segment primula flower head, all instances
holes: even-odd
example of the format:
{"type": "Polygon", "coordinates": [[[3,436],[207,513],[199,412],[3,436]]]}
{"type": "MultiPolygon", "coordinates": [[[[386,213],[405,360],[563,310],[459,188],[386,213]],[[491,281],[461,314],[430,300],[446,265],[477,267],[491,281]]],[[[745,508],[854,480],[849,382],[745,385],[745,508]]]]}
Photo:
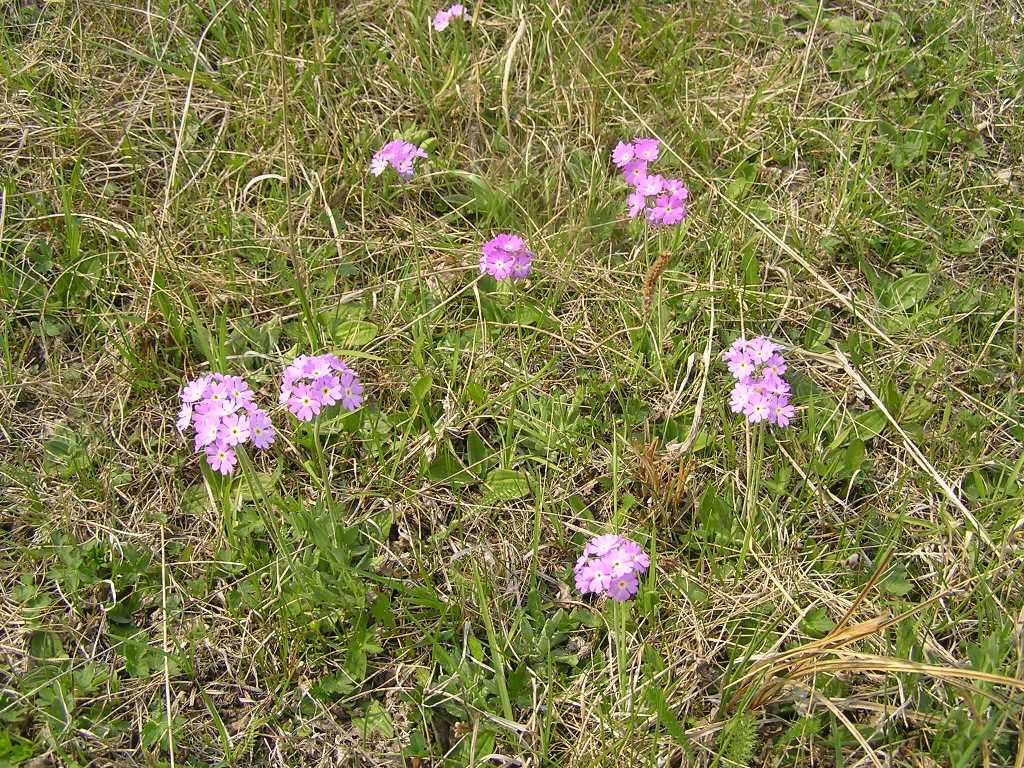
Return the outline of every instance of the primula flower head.
{"type": "Polygon", "coordinates": [[[451,17],[449,12],[446,10],[438,10],[434,17],[432,23],[434,30],[439,32],[444,30],[449,26],[451,17]]]}
{"type": "Polygon", "coordinates": [[[224,476],[232,474],[237,463],[235,448],[251,440],[256,448],[266,448],[273,442],[274,430],[266,413],[256,405],[253,392],[243,378],[216,373],[198,378],[185,385],[180,394],[181,406],[178,418],[178,430],[183,433],[191,426],[194,431],[194,451],[203,452],[210,467],[224,476]],[[259,424],[259,439],[255,432],[255,426],[259,424]]]}
{"type": "Polygon", "coordinates": [[[370,164],[370,171],[373,176],[380,176],[390,164],[403,180],[409,180],[414,174],[414,161],[418,158],[426,158],[427,154],[424,150],[411,143],[401,140],[393,140],[386,144],[374,154],[370,164]]]}
{"type": "Polygon", "coordinates": [[[642,210],[649,225],[656,226],[672,226],[680,223],[686,218],[688,191],[682,181],[648,173],[649,163],[659,158],[660,142],[656,139],[638,138],[629,143],[619,142],[612,153],[613,162],[620,168],[624,179],[634,190],[627,196],[627,210],[629,218],[636,218],[642,210]]]}
{"type": "Polygon", "coordinates": [[[279,402],[301,421],[310,421],[325,408],[338,404],[345,410],[356,410],[362,402],[362,387],[356,374],[343,360],[332,354],[314,356],[299,355],[283,371],[279,402]]]}
{"type": "Polygon", "coordinates": [[[493,238],[482,246],[482,253],[479,264],[481,274],[488,274],[497,280],[526,278],[530,271],[534,254],[527,249],[522,238],[512,234],[502,233],[493,238]]]}
{"type": "Polygon", "coordinates": [[[639,588],[639,578],[649,567],[650,559],[637,543],[615,534],[608,534],[592,538],[584,547],[583,555],[578,559],[574,569],[576,587],[582,593],[603,594],[621,602],[635,595],[639,588]]]}
{"type": "Polygon", "coordinates": [[[785,361],[779,350],[779,345],[762,336],[750,340],[740,337],[723,353],[723,358],[736,382],[730,395],[729,408],[734,413],[743,413],[751,424],[766,422],[781,429],[788,426],[795,417],[795,408],[789,403],[790,385],[781,376],[787,369],[785,361]]]}
{"type": "Polygon", "coordinates": [[[437,11],[431,22],[433,29],[438,32],[444,31],[450,24],[453,19],[460,18],[465,18],[466,12],[465,6],[457,2],[446,9],[437,11]]]}

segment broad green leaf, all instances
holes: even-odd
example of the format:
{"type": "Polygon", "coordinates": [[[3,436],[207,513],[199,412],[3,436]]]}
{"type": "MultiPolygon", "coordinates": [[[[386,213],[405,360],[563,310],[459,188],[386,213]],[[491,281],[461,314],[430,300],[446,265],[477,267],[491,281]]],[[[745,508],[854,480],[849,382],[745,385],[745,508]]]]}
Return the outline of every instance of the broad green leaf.
{"type": "Polygon", "coordinates": [[[336,344],[345,349],[357,348],[365,346],[375,339],[379,332],[379,327],[374,323],[362,320],[348,320],[337,325],[332,331],[332,336],[336,344]]]}
{"type": "Polygon", "coordinates": [[[880,409],[873,409],[859,415],[854,419],[855,431],[857,437],[863,440],[869,439],[880,435],[885,429],[887,425],[887,419],[880,409]]]}
{"type": "Polygon", "coordinates": [[[931,276],[926,273],[915,273],[907,275],[887,284],[882,288],[879,299],[884,307],[891,310],[906,311],[925,298],[931,286],[931,276]]]}
{"type": "Polygon", "coordinates": [[[370,734],[376,734],[386,739],[392,739],[395,735],[395,727],[390,717],[381,704],[375,700],[371,700],[362,715],[352,717],[351,723],[354,730],[365,738],[370,734]]]}
{"type": "Polygon", "coordinates": [[[497,469],[489,473],[484,484],[483,503],[489,503],[495,501],[509,501],[522,498],[530,493],[530,485],[525,472],[505,469],[497,469]]]}
{"type": "Polygon", "coordinates": [[[848,445],[844,453],[843,462],[847,473],[851,475],[859,469],[863,463],[865,456],[865,446],[863,440],[855,437],[848,445]]]}
{"type": "Polygon", "coordinates": [[[898,596],[903,596],[909,593],[913,588],[913,584],[909,581],[905,568],[901,566],[896,566],[880,585],[881,590],[891,595],[898,596]]]}
{"type": "Polygon", "coordinates": [[[804,344],[807,349],[814,350],[826,349],[826,344],[832,333],[832,316],[830,311],[826,308],[822,308],[815,312],[808,324],[805,334],[804,344]]]}
{"type": "Polygon", "coordinates": [[[801,630],[806,634],[812,637],[818,638],[823,637],[833,630],[836,624],[828,615],[824,609],[820,607],[814,607],[804,618],[800,624],[801,630]]]}
{"type": "Polygon", "coordinates": [[[423,374],[414,381],[410,387],[410,392],[415,402],[422,402],[433,383],[433,378],[428,374],[423,374]]]}

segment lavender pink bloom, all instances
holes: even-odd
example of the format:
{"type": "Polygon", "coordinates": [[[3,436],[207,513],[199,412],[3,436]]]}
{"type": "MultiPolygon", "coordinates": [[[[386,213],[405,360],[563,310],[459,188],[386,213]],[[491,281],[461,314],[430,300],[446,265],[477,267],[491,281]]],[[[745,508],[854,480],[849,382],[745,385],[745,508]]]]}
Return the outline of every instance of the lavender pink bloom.
{"type": "Polygon", "coordinates": [[[766,422],[777,427],[783,428],[789,425],[795,417],[795,407],[789,402],[790,386],[781,376],[787,369],[778,345],[764,337],[758,337],[750,340],[740,337],[722,354],[730,372],[736,381],[730,396],[729,406],[732,413],[742,413],[751,424],[766,422]]]}
{"type": "Polygon", "coordinates": [[[618,167],[622,168],[632,161],[635,157],[635,151],[633,145],[630,143],[619,142],[613,151],[612,156],[613,163],[618,167]]]}
{"type": "Polygon", "coordinates": [[[370,171],[373,176],[380,176],[389,165],[395,170],[401,179],[406,180],[412,178],[414,171],[414,163],[417,158],[426,158],[427,154],[424,150],[411,143],[401,140],[395,140],[389,142],[374,154],[370,164],[370,171]]]}
{"type": "Polygon", "coordinates": [[[660,140],[651,138],[637,138],[632,141],[636,156],[642,160],[649,162],[658,159],[660,151],[660,140]]]}
{"type": "Polygon", "coordinates": [[[354,411],[361,405],[363,400],[363,389],[357,375],[343,360],[332,354],[314,356],[299,355],[283,370],[279,403],[285,406],[300,421],[311,421],[324,409],[340,403],[343,410],[354,411]]]}
{"type": "Polygon", "coordinates": [[[250,440],[256,448],[268,448],[273,442],[275,433],[268,415],[254,403],[254,395],[248,384],[240,377],[216,373],[200,377],[186,384],[179,395],[181,403],[177,423],[178,429],[183,435],[190,426],[194,431],[194,451],[203,452],[210,467],[224,475],[232,474],[237,463],[236,448],[250,440]]]}
{"type": "Polygon", "coordinates": [[[643,183],[647,176],[647,164],[644,160],[634,159],[623,166],[622,171],[623,177],[627,183],[637,188],[643,183]]]}
{"type": "Polygon", "coordinates": [[[680,223],[686,218],[688,191],[682,181],[648,173],[649,163],[657,159],[660,153],[660,142],[656,139],[638,138],[629,143],[619,142],[612,152],[612,161],[621,171],[624,179],[633,189],[627,197],[627,210],[629,218],[635,218],[643,211],[648,224],[655,226],[672,226],[680,223]]]}
{"type": "Polygon", "coordinates": [[[481,274],[488,274],[497,280],[512,279],[523,279],[529,274],[534,256],[533,252],[526,248],[524,241],[518,236],[506,233],[502,233],[493,238],[482,246],[482,252],[479,263],[481,274]]]}
{"type": "Polygon", "coordinates": [[[438,32],[445,30],[453,19],[458,18],[465,18],[466,14],[466,9],[462,4],[456,3],[445,9],[437,11],[431,23],[434,30],[438,32]]]}
{"type": "Polygon", "coordinates": [[[578,590],[583,593],[604,594],[622,603],[634,596],[639,588],[639,578],[650,566],[650,558],[637,543],[615,534],[608,534],[592,538],[585,546],[583,554],[574,567],[575,582],[578,590]]]}

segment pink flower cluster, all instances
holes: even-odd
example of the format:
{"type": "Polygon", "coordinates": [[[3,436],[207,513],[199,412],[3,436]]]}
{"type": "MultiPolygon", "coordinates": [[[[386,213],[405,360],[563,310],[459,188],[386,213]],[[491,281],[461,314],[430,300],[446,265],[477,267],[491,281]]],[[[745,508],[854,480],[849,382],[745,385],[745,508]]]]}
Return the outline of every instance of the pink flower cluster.
{"type": "Polygon", "coordinates": [[[586,545],[574,568],[576,587],[582,593],[604,594],[619,602],[623,602],[634,596],[639,588],[639,578],[650,566],[650,558],[636,542],[614,534],[593,537],[586,545]]]}
{"type": "Polygon", "coordinates": [[[612,153],[612,161],[621,169],[624,179],[634,188],[627,198],[629,218],[634,218],[644,211],[648,224],[669,226],[682,222],[686,215],[686,203],[689,193],[682,181],[648,173],[648,163],[657,159],[660,153],[660,141],[653,138],[638,138],[629,143],[619,142],[612,153]]]}
{"type": "Polygon", "coordinates": [[[751,424],[766,421],[774,426],[787,427],[795,416],[795,408],[789,403],[790,385],[781,378],[787,367],[777,344],[762,336],[749,340],[739,337],[723,355],[730,372],[736,380],[730,399],[730,407],[733,413],[743,413],[751,424]]]}
{"type": "Polygon", "coordinates": [[[279,400],[300,421],[310,421],[324,408],[340,403],[343,409],[350,411],[357,409],[363,401],[363,388],[356,374],[336,355],[326,354],[317,356],[299,355],[284,370],[279,400]]]}
{"type": "Polygon", "coordinates": [[[427,154],[424,150],[411,143],[401,140],[393,140],[386,144],[374,154],[370,164],[370,171],[373,176],[380,176],[390,164],[395,170],[401,179],[406,180],[412,178],[414,171],[414,161],[418,158],[426,158],[427,154]]]}
{"type": "Polygon", "coordinates": [[[183,434],[191,424],[194,428],[194,445],[196,451],[204,451],[208,464],[222,475],[231,475],[238,460],[234,448],[250,440],[256,448],[265,449],[273,443],[275,432],[267,413],[255,404],[252,391],[242,378],[215,373],[198,378],[188,383],[180,393],[181,405],[177,422],[178,431],[183,434]]]}
{"type": "Polygon", "coordinates": [[[481,274],[489,274],[498,281],[509,278],[516,279],[523,279],[529,274],[534,254],[526,248],[523,239],[515,235],[502,233],[498,235],[483,245],[479,265],[481,274]]]}
{"type": "Polygon", "coordinates": [[[434,17],[432,21],[433,29],[438,32],[445,30],[449,25],[450,21],[456,18],[465,18],[466,14],[466,8],[461,4],[457,3],[444,10],[439,10],[434,17]]]}

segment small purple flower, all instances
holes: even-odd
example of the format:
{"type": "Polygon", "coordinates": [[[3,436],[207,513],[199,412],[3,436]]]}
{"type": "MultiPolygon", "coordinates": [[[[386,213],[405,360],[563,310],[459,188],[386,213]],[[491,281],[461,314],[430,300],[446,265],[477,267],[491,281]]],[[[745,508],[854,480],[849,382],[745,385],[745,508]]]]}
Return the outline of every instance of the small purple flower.
{"type": "Polygon", "coordinates": [[[435,15],[432,22],[432,25],[435,31],[439,32],[444,30],[449,26],[450,20],[450,13],[446,10],[439,10],[435,15]]]}
{"type": "Polygon", "coordinates": [[[217,440],[220,426],[220,416],[216,414],[205,414],[198,416],[195,420],[195,440],[197,449],[213,444],[217,440]]]}
{"type": "Polygon", "coordinates": [[[776,353],[767,359],[762,370],[765,376],[772,375],[780,377],[786,372],[787,368],[786,364],[783,358],[780,354],[776,353]]]}
{"type": "Polygon", "coordinates": [[[752,360],[758,365],[766,363],[775,353],[778,348],[778,346],[763,336],[753,339],[750,343],[750,352],[752,360]]]}
{"type": "Polygon", "coordinates": [[[637,191],[641,192],[646,197],[658,195],[663,190],[663,178],[659,175],[653,174],[645,177],[637,186],[637,191]]]}
{"type": "Polygon", "coordinates": [[[214,470],[225,476],[232,473],[237,460],[235,452],[228,446],[221,444],[217,444],[207,448],[206,451],[207,462],[214,470]]]}
{"type": "Polygon", "coordinates": [[[180,434],[184,432],[190,424],[192,419],[192,407],[191,403],[186,401],[181,404],[177,420],[177,428],[180,434]]]}
{"type": "Polygon", "coordinates": [[[600,562],[596,561],[590,561],[576,571],[576,585],[580,592],[585,594],[591,592],[600,592],[606,589],[611,577],[600,562]]]}
{"type": "Polygon", "coordinates": [[[788,399],[785,395],[781,395],[774,400],[771,406],[770,413],[770,422],[776,426],[784,428],[789,425],[795,416],[795,408],[789,403],[788,399]]]}
{"type": "Polygon", "coordinates": [[[643,194],[638,191],[634,191],[629,194],[627,198],[628,214],[630,218],[635,218],[639,213],[645,209],[647,201],[643,194]]]}
{"type": "Polygon", "coordinates": [[[745,415],[750,423],[755,424],[766,420],[770,412],[769,405],[766,396],[760,395],[755,393],[750,397],[744,410],[745,415]]]}
{"type": "Polygon", "coordinates": [[[686,205],[684,197],[677,195],[671,195],[668,202],[664,209],[662,220],[663,225],[669,226],[680,223],[686,217],[686,205]]]}
{"type": "Polygon", "coordinates": [[[612,161],[617,167],[622,168],[634,159],[635,155],[635,151],[632,145],[624,142],[619,142],[614,149],[612,153],[612,161]]]}
{"type": "Polygon", "coordinates": [[[525,279],[529,274],[532,266],[533,252],[525,250],[516,255],[513,267],[512,279],[516,280],[525,279]]]}
{"type": "Polygon", "coordinates": [[[688,198],[688,191],[683,182],[678,179],[670,178],[664,180],[664,191],[669,194],[680,197],[684,200],[688,198]]]}
{"type": "Polygon", "coordinates": [[[641,572],[646,571],[650,564],[650,558],[637,543],[625,538],[620,546],[633,564],[633,570],[641,572]]]}
{"type": "Polygon", "coordinates": [[[625,602],[634,596],[638,592],[639,584],[636,574],[630,571],[617,576],[613,576],[610,583],[606,588],[608,596],[618,602],[625,602]]]}
{"type": "Polygon", "coordinates": [[[670,225],[678,223],[685,215],[685,205],[681,199],[676,196],[666,194],[658,196],[652,209],[648,209],[648,218],[664,225],[670,225]]]}
{"type": "Polygon", "coordinates": [[[621,576],[627,573],[632,573],[634,566],[631,555],[625,551],[623,546],[620,545],[605,555],[600,560],[607,571],[611,574],[613,578],[621,576]]]}
{"type": "Polygon", "coordinates": [[[767,394],[778,396],[790,394],[790,385],[780,377],[775,374],[762,369],[763,373],[757,383],[760,390],[767,394]]]}
{"type": "Polygon", "coordinates": [[[598,558],[602,557],[622,544],[623,538],[615,534],[606,534],[592,538],[585,546],[583,555],[598,558]]]}
{"type": "Polygon", "coordinates": [[[322,375],[315,379],[312,387],[320,402],[324,406],[332,406],[341,398],[342,390],[338,377],[332,374],[327,375],[322,375]]]}
{"type": "Polygon", "coordinates": [[[427,157],[426,152],[415,145],[403,140],[394,140],[384,145],[373,157],[370,164],[370,171],[373,176],[380,176],[390,164],[404,181],[412,177],[414,170],[414,159],[427,157]]]}
{"type": "Polygon", "coordinates": [[[234,400],[240,403],[250,402],[253,398],[253,394],[247,383],[241,377],[235,376],[230,376],[225,378],[224,383],[227,388],[229,396],[234,400]]]}
{"type": "Polygon", "coordinates": [[[755,365],[746,353],[740,353],[734,357],[728,364],[729,370],[735,379],[742,382],[750,379],[755,370],[755,365]]]}
{"type": "Polygon", "coordinates": [[[498,235],[483,245],[479,265],[481,274],[488,274],[497,280],[509,278],[521,279],[526,277],[530,271],[534,254],[525,247],[525,243],[520,237],[505,233],[498,235]]]}
{"type": "Polygon", "coordinates": [[[457,3],[450,6],[448,9],[440,10],[436,13],[431,23],[434,30],[438,32],[445,30],[453,19],[466,17],[466,10],[463,4],[457,3]]]}
{"type": "Polygon", "coordinates": [[[205,376],[189,382],[183,389],[181,395],[181,399],[183,403],[193,403],[199,401],[203,396],[203,394],[209,383],[211,377],[205,376]]]}
{"type": "Polygon", "coordinates": [[[290,398],[287,404],[289,410],[301,421],[311,421],[316,414],[321,410],[321,404],[312,390],[307,385],[301,384],[294,387],[290,398]]]}
{"type": "Polygon", "coordinates": [[[573,568],[577,588],[582,593],[604,594],[622,602],[637,593],[639,585],[638,577],[647,570],[651,560],[637,543],[615,534],[608,534],[592,538],[585,546],[583,554],[573,568]]]}
{"type": "Polygon", "coordinates": [[[647,165],[646,161],[639,159],[634,159],[626,164],[622,169],[622,173],[623,177],[627,183],[635,187],[639,187],[647,175],[647,165]]]}
{"type": "Polygon", "coordinates": [[[339,384],[341,391],[341,402],[344,409],[351,411],[356,409],[362,404],[363,398],[363,388],[360,381],[353,372],[348,371],[341,375],[339,384]]]}
{"type": "Polygon", "coordinates": [[[259,449],[264,449],[269,447],[273,443],[276,432],[268,416],[261,410],[256,410],[251,416],[249,421],[250,433],[250,438],[254,446],[259,449]]]}
{"type": "Polygon", "coordinates": [[[741,382],[737,382],[732,390],[730,400],[730,410],[734,413],[744,413],[747,405],[753,393],[751,388],[748,384],[741,382]]]}
{"type": "Polygon", "coordinates": [[[234,446],[244,442],[249,438],[250,434],[249,420],[247,416],[238,414],[233,414],[222,417],[218,433],[218,438],[221,443],[227,446],[234,446]]]}
{"type": "Polygon", "coordinates": [[[659,156],[660,150],[660,140],[651,138],[638,138],[633,141],[633,146],[635,151],[636,157],[644,161],[649,162],[656,160],[659,156]]]}

